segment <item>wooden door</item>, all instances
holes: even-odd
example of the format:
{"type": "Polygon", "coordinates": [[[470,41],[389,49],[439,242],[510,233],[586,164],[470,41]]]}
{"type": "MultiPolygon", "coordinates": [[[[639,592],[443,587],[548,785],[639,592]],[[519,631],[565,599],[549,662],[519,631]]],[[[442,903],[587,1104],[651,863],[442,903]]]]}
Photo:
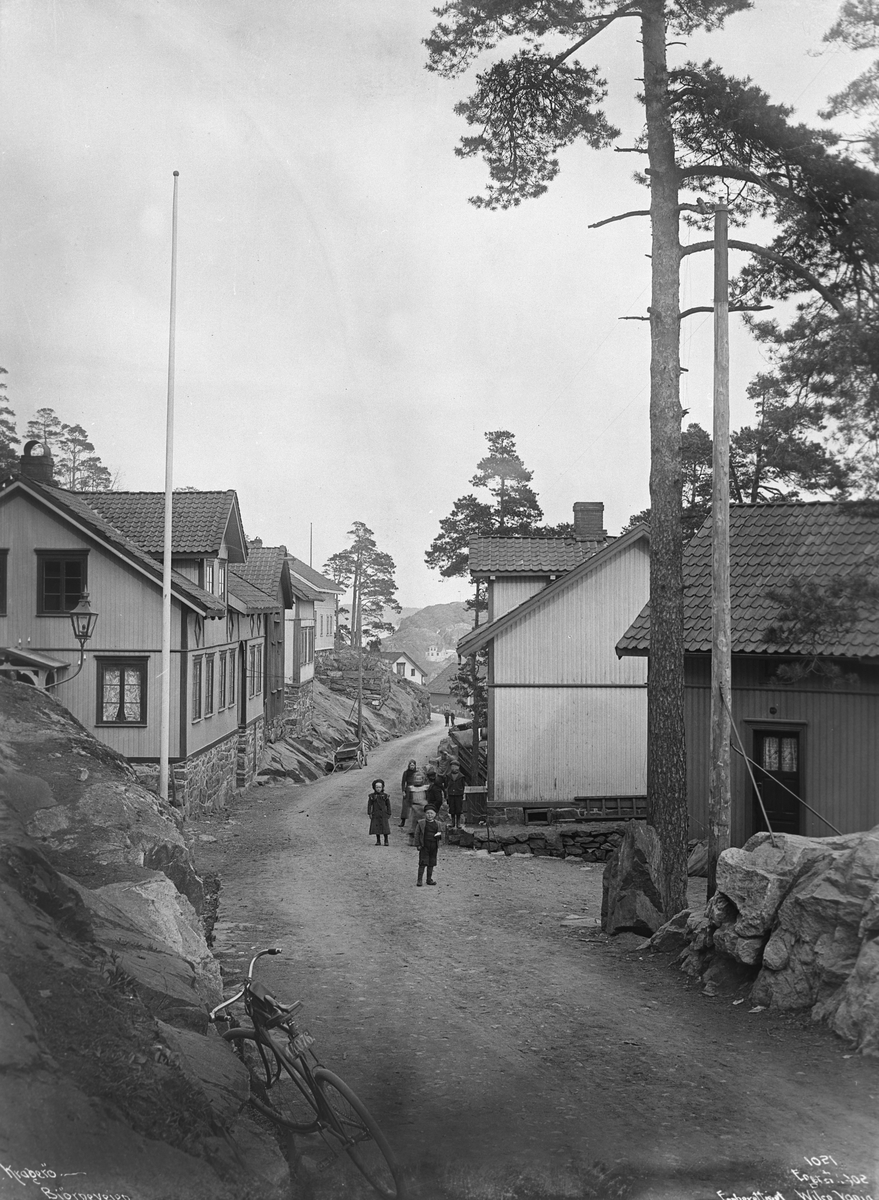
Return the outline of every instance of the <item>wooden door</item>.
{"type": "MultiPolygon", "coordinates": [[[[756,782],[772,831],[799,834],[801,826],[799,799],[802,795],[800,766],[801,752],[800,732],[795,730],[758,731],[754,733],[755,747],[754,758],[760,769],[755,769],[756,782]]],[[[766,830],[766,822],[760,805],[754,796],[754,824],[756,830],[766,830]]]]}

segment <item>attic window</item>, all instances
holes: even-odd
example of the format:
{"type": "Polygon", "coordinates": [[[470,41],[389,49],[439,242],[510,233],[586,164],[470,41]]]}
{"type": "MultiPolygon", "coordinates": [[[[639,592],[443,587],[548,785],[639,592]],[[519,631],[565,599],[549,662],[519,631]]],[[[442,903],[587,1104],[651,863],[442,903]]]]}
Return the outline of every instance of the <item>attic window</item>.
{"type": "Polygon", "coordinates": [[[214,593],[215,579],[214,562],[211,560],[204,560],[203,565],[203,585],[204,590],[212,594],[214,593]]]}

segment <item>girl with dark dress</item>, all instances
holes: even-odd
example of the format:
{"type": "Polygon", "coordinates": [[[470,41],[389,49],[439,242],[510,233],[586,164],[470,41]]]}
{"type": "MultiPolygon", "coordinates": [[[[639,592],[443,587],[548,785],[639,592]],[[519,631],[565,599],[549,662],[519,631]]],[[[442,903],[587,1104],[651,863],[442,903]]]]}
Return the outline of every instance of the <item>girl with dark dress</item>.
{"type": "Polygon", "coordinates": [[[384,780],[378,779],[372,782],[373,790],[369,796],[367,810],[370,820],[369,833],[375,835],[376,845],[381,845],[383,836],[385,846],[389,845],[389,822],[391,811],[390,799],[385,790],[384,780]]]}
{"type": "Polygon", "coordinates": [[[410,760],[406,769],[403,773],[402,780],[402,802],[400,827],[405,826],[409,814],[410,802],[409,788],[411,783],[412,778],[418,769],[416,760],[410,760]]]}

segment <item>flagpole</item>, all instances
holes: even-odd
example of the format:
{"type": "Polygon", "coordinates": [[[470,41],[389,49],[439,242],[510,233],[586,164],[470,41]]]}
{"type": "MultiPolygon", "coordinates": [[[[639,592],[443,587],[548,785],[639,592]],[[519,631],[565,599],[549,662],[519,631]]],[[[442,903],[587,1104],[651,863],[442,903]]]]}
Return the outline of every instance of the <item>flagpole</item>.
{"type": "Polygon", "coordinates": [[[178,171],[173,171],[173,180],[170,313],[166,427],[165,482],[163,554],[161,684],[161,705],[158,796],[167,803],[169,788],[171,685],[171,581],[172,559],[173,437],[175,362],[177,242],[178,171]]]}

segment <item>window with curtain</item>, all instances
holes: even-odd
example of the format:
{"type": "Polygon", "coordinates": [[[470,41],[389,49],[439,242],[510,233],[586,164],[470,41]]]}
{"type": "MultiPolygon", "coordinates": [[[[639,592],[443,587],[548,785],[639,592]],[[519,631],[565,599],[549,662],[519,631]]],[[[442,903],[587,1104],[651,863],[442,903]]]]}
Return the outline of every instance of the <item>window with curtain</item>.
{"type": "Polygon", "coordinates": [[[145,725],[147,720],[147,659],[97,659],[98,681],[98,724],[131,725],[145,725]]]}

